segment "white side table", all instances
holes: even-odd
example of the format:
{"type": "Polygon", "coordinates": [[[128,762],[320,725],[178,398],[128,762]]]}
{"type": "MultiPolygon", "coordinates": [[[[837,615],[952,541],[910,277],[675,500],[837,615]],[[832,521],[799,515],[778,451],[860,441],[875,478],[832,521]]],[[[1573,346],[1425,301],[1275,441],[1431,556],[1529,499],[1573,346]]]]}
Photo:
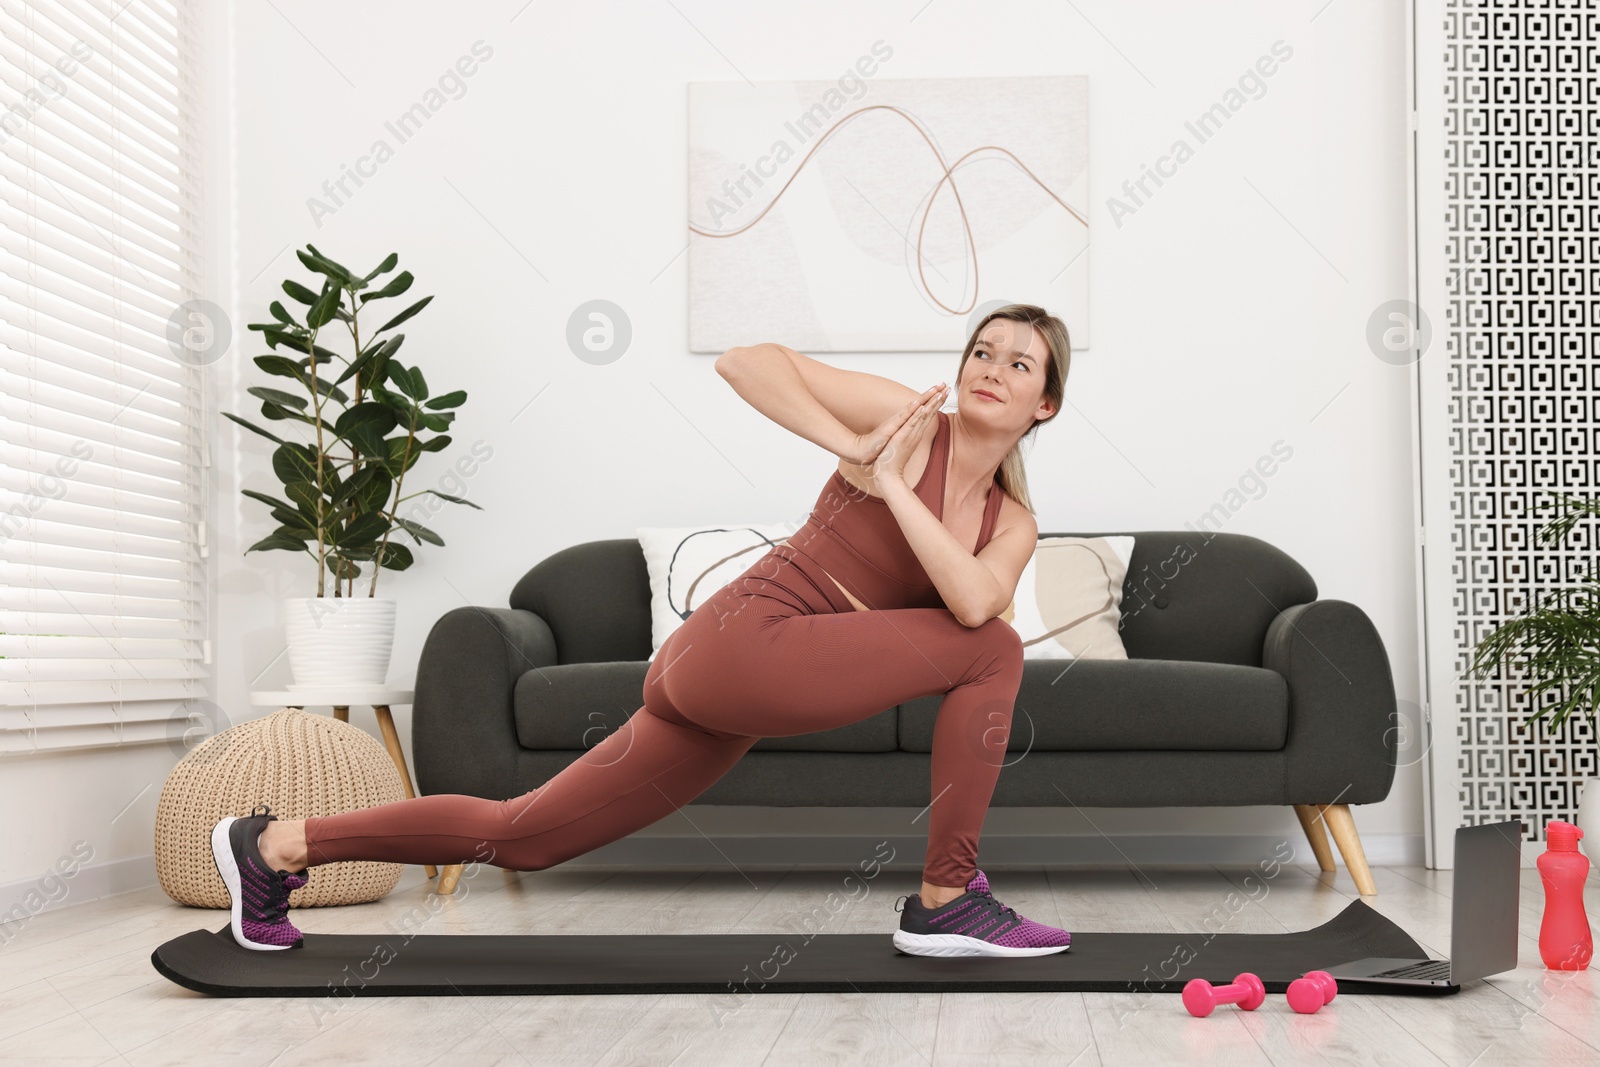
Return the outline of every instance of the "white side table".
{"type": "MultiPolygon", "coordinates": [[[[390,710],[392,704],[410,705],[414,698],[414,690],[382,686],[344,686],[331,685],[302,689],[249,691],[251,705],[283,707],[331,706],[337,720],[348,722],[348,709],[351,704],[372,706],[385,746],[398,770],[406,799],[416,796],[390,710]]],[[[447,865],[437,891],[441,894],[452,894],[463,871],[464,864],[447,865]]],[[[439,874],[434,864],[424,864],[425,872],[430,879],[439,874]]]]}

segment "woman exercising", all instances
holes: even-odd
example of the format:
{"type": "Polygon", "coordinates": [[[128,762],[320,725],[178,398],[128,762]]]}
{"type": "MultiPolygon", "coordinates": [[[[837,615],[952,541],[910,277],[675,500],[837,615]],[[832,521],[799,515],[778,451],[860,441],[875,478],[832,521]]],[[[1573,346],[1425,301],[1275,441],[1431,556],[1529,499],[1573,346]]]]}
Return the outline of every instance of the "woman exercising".
{"type": "Polygon", "coordinates": [[[841,457],[805,525],[693,611],[659,648],[645,676],[642,707],[614,732],[538,788],[505,801],[442,793],[306,820],[280,820],[266,808],[218,821],[211,834],[214,858],[232,897],[232,935],[245,948],[275,950],[300,946],[303,936],[288,920],[288,897],[312,864],[365,860],[444,865],[480,861],[511,870],[542,870],[627,835],[694,801],[762,737],[808,734],[860,721],[914,697],[942,694],[932,745],[928,839],[920,893],[907,895],[893,942],[904,953],[937,956],[1022,956],[1065,951],[1071,934],[1027,919],[997,901],[976,861],[979,834],[1003,759],[1023,662],[1020,636],[1001,616],[1038,541],[1018,443],[1059,412],[1071,354],[1066,326],[1037,306],[1011,303],[987,315],[973,332],[958,363],[955,412],[940,411],[950,390],[942,383],[920,394],[876,375],[833,368],[775,343],[728,350],[715,365],[739,395],[775,422],[841,457]]]}

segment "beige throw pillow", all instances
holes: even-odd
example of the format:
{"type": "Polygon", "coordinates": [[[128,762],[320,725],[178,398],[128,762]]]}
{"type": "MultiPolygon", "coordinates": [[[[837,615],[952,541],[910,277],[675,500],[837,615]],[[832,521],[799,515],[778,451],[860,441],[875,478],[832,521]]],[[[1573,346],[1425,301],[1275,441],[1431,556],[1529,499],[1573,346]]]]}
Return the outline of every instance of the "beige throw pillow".
{"type": "Polygon", "coordinates": [[[698,607],[764,556],[776,542],[795,533],[793,524],[751,524],[715,526],[635,529],[647,564],[651,590],[652,661],[668,636],[698,607]]]}
{"type": "Polygon", "coordinates": [[[1024,659],[1128,659],[1119,631],[1121,597],[1135,540],[1131,535],[1090,538],[1058,536],[1042,538],[1020,578],[1012,604],[1002,616],[1015,627],[1023,640],[1024,659]]]}

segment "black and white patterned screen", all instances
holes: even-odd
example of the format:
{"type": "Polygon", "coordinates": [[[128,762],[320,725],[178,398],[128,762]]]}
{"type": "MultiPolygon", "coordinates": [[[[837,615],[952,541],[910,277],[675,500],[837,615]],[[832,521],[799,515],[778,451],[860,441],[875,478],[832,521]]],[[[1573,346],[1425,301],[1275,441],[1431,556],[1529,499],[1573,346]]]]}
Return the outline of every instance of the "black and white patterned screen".
{"type": "MultiPolygon", "coordinates": [[[[1543,720],[1529,725],[1531,680],[1501,668],[1480,681],[1465,674],[1475,645],[1502,623],[1525,614],[1537,593],[1579,583],[1596,565],[1595,523],[1581,520],[1563,542],[1549,547],[1535,537],[1554,512],[1533,510],[1552,493],[1599,496],[1600,404],[1600,3],[1539,3],[1528,0],[1447,0],[1444,6],[1445,132],[1445,356],[1448,362],[1451,578],[1454,674],[1435,699],[1457,701],[1456,734],[1463,824],[1522,819],[1528,841],[1540,841],[1548,819],[1574,819],[1583,780],[1597,774],[1594,724],[1577,711],[1553,735],[1543,720]]],[[[1430,518],[1429,551],[1443,530],[1430,518]]]]}

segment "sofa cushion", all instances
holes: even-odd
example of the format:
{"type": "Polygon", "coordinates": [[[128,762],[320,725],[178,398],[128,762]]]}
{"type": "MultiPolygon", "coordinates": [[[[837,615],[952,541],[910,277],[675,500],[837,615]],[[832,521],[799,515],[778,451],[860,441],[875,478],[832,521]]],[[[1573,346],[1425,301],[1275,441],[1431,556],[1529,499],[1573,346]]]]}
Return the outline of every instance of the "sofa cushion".
{"type": "MultiPolygon", "coordinates": [[[[1317,599],[1317,588],[1309,573],[1282,550],[1251,535],[1202,530],[1129,532],[1135,544],[1121,603],[1121,637],[1129,658],[1195,661],[1262,667],[1267,630],[1283,609],[1317,599]]],[[[1220,503],[1200,518],[1201,527],[1228,520],[1228,508],[1220,503]]],[[[1114,534],[1071,531],[1071,536],[1102,537],[1114,534]]]]}
{"type": "Polygon", "coordinates": [[[554,639],[559,664],[646,660],[652,653],[650,580],[644,554],[636,537],[583,542],[558,551],[531,568],[511,591],[509,607],[534,612],[546,623],[554,639]]]}
{"type": "MultiPolygon", "coordinates": [[[[1288,696],[1286,679],[1274,670],[1230,664],[1150,659],[1108,660],[1079,659],[1068,661],[1026,660],[1006,747],[1009,752],[1042,751],[1220,750],[1265,751],[1281,749],[1287,740],[1288,696]]],[[[900,749],[913,752],[930,752],[936,715],[944,694],[907,700],[900,707],[900,749]]]]}
{"type": "MultiPolygon", "coordinates": [[[[619,728],[641,707],[644,679],[650,664],[642,660],[560,664],[525,671],[516,682],[513,707],[518,741],[525,749],[588,750],[619,728]]],[[[897,749],[898,708],[892,706],[881,713],[843,727],[802,735],[762,738],[751,750],[889,753],[897,749]]]]}

